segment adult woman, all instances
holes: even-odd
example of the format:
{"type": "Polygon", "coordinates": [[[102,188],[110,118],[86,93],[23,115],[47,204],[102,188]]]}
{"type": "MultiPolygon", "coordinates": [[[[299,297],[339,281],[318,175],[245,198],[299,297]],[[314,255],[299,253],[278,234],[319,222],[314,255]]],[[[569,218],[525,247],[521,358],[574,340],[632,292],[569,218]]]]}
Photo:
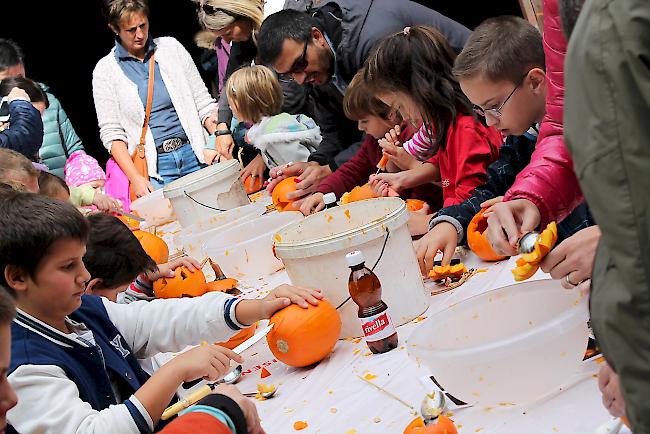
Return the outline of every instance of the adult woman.
{"type": "MultiPolygon", "coordinates": [[[[197,0],[198,18],[201,25],[223,41],[231,45],[229,62],[224,79],[224,84],[234,71],[244,65],[250,65],[258,53],[255,41],[255,34],[259,29],[264,18],[264,0],[197,0]]],[[[216,147],[222,157],[227,158],[232,158],[234,143],[230,128],[232,116],[227,97],[223,91],[219,104],[216,147]]],[[[292,83],[281,83],[284,95],[283,112],[298,113],[304,104],[304,94],[302,89],[292,83]]],[[[259,153],[245,168],[242,173],[242,179],[249,175],[262,177],[266,167],[259,153]]]]}
{"type": "Polygon", "coordinates": [[[217,153],[205,147],[211,139],[207,135],[215,132],[216,125],[210,113],[216,109],[216,102],[209,94],[188,52],[175,39],[168,37],[152,39],[149,35],[148,6],[146,0],[114,0],[107,3],[106,13],[110,29],[116,34],[116,43],[110,53],[98,62],[93,73],[93,93],[102,142],[129,179],[132,192],[139,198],[169,182],[200,169],[206,162],[212,162],[217,153]],[[149,179],[139,174],[131,158],[141,134],[148,92],[149,62],[153,55],[155,60],[153,98],[145,142],[145,154],[147,162],[149,179]]]}

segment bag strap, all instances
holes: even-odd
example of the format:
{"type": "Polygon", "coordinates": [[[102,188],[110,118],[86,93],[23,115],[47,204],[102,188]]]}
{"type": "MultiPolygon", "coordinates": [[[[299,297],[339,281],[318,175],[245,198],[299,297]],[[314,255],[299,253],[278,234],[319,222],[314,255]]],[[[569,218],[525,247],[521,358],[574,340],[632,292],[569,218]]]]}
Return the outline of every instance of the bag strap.
{"type": "Polygon", "coordinates": [[[155,70],[155,60],[154,62],[155,51],[151,56],[149,62],[149,73],[148,86],[147,101],[145,113],[144,121],[141,134],[140,139],[138,146],[138,152],[142,152],[144,157],[144,148],[146,133],[150,116],[151,109],[153,97],[154,78],[155,70]]]}

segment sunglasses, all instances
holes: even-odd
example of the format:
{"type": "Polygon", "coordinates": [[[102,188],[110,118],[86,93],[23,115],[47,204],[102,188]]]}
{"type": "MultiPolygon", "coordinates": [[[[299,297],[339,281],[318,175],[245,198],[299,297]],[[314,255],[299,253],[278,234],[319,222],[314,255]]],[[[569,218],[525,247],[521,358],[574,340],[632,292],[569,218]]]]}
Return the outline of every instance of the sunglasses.
{"type": "Polygon", "coordinates": [[[235,18],[237,17],[228,11],[221,8],[217,8],[207,4],[204,4],[196,3],[197,11],[200,9],[206,14],[209,15],[215,15],[219,12],[231,17],[235,18]]]}
{"type": "Polygon", "coordinates": [[[283,75],[294,74],[303,72],[308,66],[308,60],[306,59],[306,55],[308,44],[308,42],[305,42],[304,48],[302,53],[300,57],[295,60],[292,65],[290,70],[283,75]]]}

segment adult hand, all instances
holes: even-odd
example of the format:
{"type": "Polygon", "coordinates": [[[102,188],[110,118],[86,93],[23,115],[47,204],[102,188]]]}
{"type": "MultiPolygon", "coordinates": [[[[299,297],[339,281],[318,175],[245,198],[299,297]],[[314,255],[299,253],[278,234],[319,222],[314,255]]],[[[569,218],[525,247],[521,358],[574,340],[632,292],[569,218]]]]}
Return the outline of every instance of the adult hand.
{"type": "Polygon", "coordinates": [[[142,197],[154,191],[153,187],[149,180],[139,174],[134,180],[131,180],[131,189],[137,198],[142,197]]]}
{"type": "Polygon", "coordinates": [[[271,193],[277,184],[288,177],[297,176],[301,175],[307,167],[308,163],[306,162],[300,162],[296,163],[292,162],[287,163],[287,164],[270,169],[270,178],[269,183],[267,187],[267,192],[271,193]]]}
{"type": "Polygon", "coordinates": [[[267,167],[261,155],[259,153],[241,172],[240,176],[243,182],[249,175],[255,178],[259,178],[263,183],[264,179],[264,173],[267,167]]]}
{"type": "Polygon", "coordinates": [[[535,230],[539,225],[541,220],[541,216],[539,211],[533,203],[526,199],[517,199],[510,201],[497,203],[492,206],[487,220],[488,224],[487,233],[487,238],[496,254],[508,256],[513,256],[517,254],[517,243],[521,236],[528,232],[535,230]]]}
{"type": "Polygon", "coordinates": [[[313,214],[322,210],[325,206],[323,193],[317,192],[309,196],[304,199],[301,205],[300,210],[305,216],[313,214]]]}
{"type": "Polygon", "coordinates": [[[207,165],[212,165],[218,158],[220,154],[217,150],[207,149],[203,149],[204,160],[207,165]]]}
{"type": "Polygon", "coordinates": [[[548,254],[540,264],[541,269],[545,272],[550,274],[552,278],[560,280],[563,287],[569,289],[574,287],[587,279],[591,278],[597,247],[602,233],[597,225],[581,230],[563,241],[552,250],[548,254]]]}
{"type": "Polygon", "coordinates": [[[443,252],[442,265],[449,265],[456,249],[458,240],[457,232],[454,226],[450,223],[444,221],[437,224],[425,235],[415,243],[415,248],[422,275],[426,276],[433,267],[434,260],[436,255],[439,250],[443,252]]]}
{"type": "Polygon", "coordinates": [[[261,426],[261,422],[254,402],[243,395],[236,386],[222,384],[215,387],[213,391],[214,394],[220,394],[230,397],[239,406],[245,416],[248,432],[248,434],[265,434],[265,432],[261,426]]]}
{"type": "Polygon", "coordinates": [[[216,137],[215,142],[215,146],[217,151],[222,159],[229,160],[234,158],[233,155],[234,142],[231,134],[227,134],[225,135],[221,135],[216,137]]]}
{"type": "Polygon", "coordinates": [[[333,173],[328,165],[322,166],[315,162],[309,162],[303,171],[298,177],[296,186],[298,190],[287,194],[288,199],[293,200],[303,197],[311,193],[315,192],[320,182],[333,173]]]}
{"type": "Polygon", "coordinates": [[[497,196],[497,197],[490,199],[487,200],[481,203],[480,206],[484,211],[484,216],[487,217],[491,211],[491,208],[494,204],[499,203],[503,201],[503,196],[497,196]]]}
{"type": "Polygon", "coordinates": [[[621,417],[625,416],[625,403],[620,386],[619,377],[608,364],[604,364],[600,369],[598,376],[598,385],[602,395],[602,401],[604,406],[613,417],[621,417]]]}
{"type": "Polygon", "coordinates": [[[93,203],[100,211],[107,212],[118,211],[122,209],[122,205],[118,200],[104,194],[97,190],[96,191],[93,199],[93,203]]]}

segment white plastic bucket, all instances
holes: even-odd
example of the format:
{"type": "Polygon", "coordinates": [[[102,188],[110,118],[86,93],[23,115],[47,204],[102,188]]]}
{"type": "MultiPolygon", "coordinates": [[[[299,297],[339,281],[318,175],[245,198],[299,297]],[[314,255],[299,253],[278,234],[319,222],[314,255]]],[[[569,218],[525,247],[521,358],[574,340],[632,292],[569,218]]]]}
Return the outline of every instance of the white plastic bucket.
{"type": "Polygon", "coordinates": [[[201,260],[205,255],[202,249],[203,244],[214,235],[228,228],[247,220],[251,220],[258,217],[262,216],[266,210],[266,206],[259,204],[253,203],[219,213],[182,230],[178,237],[177,243],[183,246],[184,251],[187,255],[201,260]]]}
{"type": "Polygon", "coordinates": [[[163,189],[163,195],[170,200],[180,224],[184,227],[188,227],[197,222],[208,218],[222,211],[245,205],[250,202],[239,176],[241,167],[237,160],[229,160],[222,163],[217,163],[185,176],[166,185],[163,189]]]}
{"type": "Polygon", "coordinates": [[[414,330],[407,343],[409,354],[429,367],[436,380],[448,392],[467,403],[489,405],[501,403],[522,404],[530,403],[563,385],[577,373],[586,350],[588,335],[587,322],[588,318],[587,297],[581,296],[578,290],[564,290],[557,280],[535,280],[495,289],[462,301],[431,316],[414,330]]]}
{"type": "MultiPolygon", "coordinates": [[[[374,270],[382,285],[382,299],[388,305],[390,317],[396,325],[401,325],[414,319],[427,309],[430,297],[424,287],[412,242],[407,226],[408,214],[405,202],[398,198],[382,198],[360,201],[322,211],[287,227],[278,234],[275,245],[276,254],[284,263],[291,282],[295,285],[321,289],[333,306],[338,306],[349,297],[348,282],[350,272],[344,256],[354,250],[362,251],[366,259],[366,266],[371,269],[377,261],[382,256],[374,270]],[[380,255],[386,240],[383,256],[380,255]]],[[[341,337],[354,337],[363,336],[358,316],[358,306],[350,300],[339,309],[342,321],[341,337]]]]}
{"type": "Polygon", "coordinates": [[[226,276],[240,278],[253,278],[271,274],[283,267],[282,261],[276,258],[273,251],[273,240],[277,232],[296,221],[303,219],[303,215],[299,212],[274,213],[237,224],[214,235],[203,245],[203,251],[215,262],[219,265],[226,276]]]}
{"type": "Polygon", "coordinates": [[[131,203],[131,209],[144,219],[149,226],[157,225],[161,225],[174,220],[174,212],[171,203],[168,199],[164,198],[162,189],[158,189],[144,196],[139,198],[131,203]]]}

